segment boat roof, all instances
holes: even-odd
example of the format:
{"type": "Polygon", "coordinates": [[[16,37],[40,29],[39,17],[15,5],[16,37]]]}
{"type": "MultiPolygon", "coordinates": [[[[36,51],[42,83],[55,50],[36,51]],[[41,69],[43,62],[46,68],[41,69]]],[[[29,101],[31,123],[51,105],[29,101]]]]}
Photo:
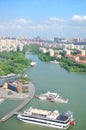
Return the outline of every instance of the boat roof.
{"type": "Polygon", "coordinates": [[[49,91],[47,92],[48,94],[57,95],[57,93],[55,93],[49,91]]]}
{"type": "Polygon", "coordinates": [[[64,122],[68,120],[69,117],[67,115],[61,114],[57,117],[57,120],[62,121],[64,122]]]}
{"type": "Polygon", "coordinates": [[[29,111],[34,114],[47,115],[51,114],[51,111],[44,110],[33,108],[29,111]]]}
{"type": "Polygon", "coordinates": [[[55,96],[59,95],[57,93],[53,93],[49,91],[48,92],[43,95],[46,95],[55,96]]]}

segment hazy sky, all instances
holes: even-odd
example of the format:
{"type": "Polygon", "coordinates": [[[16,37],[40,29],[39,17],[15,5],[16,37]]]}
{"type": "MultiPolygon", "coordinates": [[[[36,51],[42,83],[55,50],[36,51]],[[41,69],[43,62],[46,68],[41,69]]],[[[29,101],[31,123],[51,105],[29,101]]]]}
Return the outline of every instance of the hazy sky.
{"type": "Polygon", "coordinates": [[[39,36],[43,38],[63,37],[69,38],[74,37],[82,37],[86,38],[86,0],[0,0],[0,36],[16,36],[18,37],[23,35],[29,38],[39,36]]]}

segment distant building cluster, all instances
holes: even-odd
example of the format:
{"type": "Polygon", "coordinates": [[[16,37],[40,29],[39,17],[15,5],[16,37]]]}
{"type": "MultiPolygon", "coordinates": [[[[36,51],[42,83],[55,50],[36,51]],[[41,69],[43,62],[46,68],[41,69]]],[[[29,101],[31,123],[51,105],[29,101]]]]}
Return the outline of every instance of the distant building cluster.
{"type": "Polygon", "coordinates": [[[86,64],[86,51],[82,49],[80,50],[74,50],[74,52],[77,54],[74,55],[72,54],[73,52],[72,48],[71,50],[69,49],[64,48],[61,50],[49,49],[43,48],[45,47],[40,47],[39,50],[40,52],[45,53],[49,52],[50,57],[51,56],[54,56],[60,59],[61,59],[61,56],[60,52],[61,52],[65,55],[64,56],[71,60],[76,61],[74,62],[86,64]]]}
{"type": "Polygon", "coordinates": [[[68,40],[64,38],[53,37],[55,38],[52,40],[40,39],[42,38],[38,37],[31,39],[26,39],[25,37],[21,37],[20,39],[5,37],[1,37],[0,40],[0,52],[5,51],[16,51],[18,48],[21,52],[23,50],[23,46],[26,45],[33,45],[40,46],[40,47],[39,51],[44,53],[48,53],[51,56],[55,56],[59,58],[61,58],[60,52],[66,53],[65,54],[65,56],[69,58],[70,59],[71,59],[80,63],[85,63],[86,61],[85,62],[86,58],[86,39],[78,38],[74,38],[70,40],[68,40]],[[71,54],[73,53],[71,52],[74,52],[75,50],[76,54],[75,56],[71,54]]]}
{"type": "Polygon", "coordinates": [[[78,37],[79,38],[74,38],[70,40],[65,39],[65,38],[54,37],[54,42],[57,43],[64,43],[71,42],[75,44],[76,43],[82,43],[80,44],[85,43],[86,45],[86,39],[78,37]]]}
{"type": "Polygon", "coordinates": [[[23,48],[23,44],[19,41],[21,40],[9,38],[0,38],[0,52],[7,51],[17,51],[15,50],[20,49],[21,52],[23,48]]]}
{"type": "Polygon", "coordinates": [[[62,48],[71,49],[86,49],[86,39],[78,38],[74,38],[70,40],[68,40],[64,38],[53,37],[55,38],[51,40],[42,39],[39,37],[38,37],[31,39],[27,39],[24,37],[19,38],[21,39],[6,37],[1,37],[0,40],[0,52],[5,51],[17,51],[15,50],[20,49],[21,52],[22,50],[24,45],[29,44],[35,45],[48,47],[57,48],[64,49],[62,48]]]}

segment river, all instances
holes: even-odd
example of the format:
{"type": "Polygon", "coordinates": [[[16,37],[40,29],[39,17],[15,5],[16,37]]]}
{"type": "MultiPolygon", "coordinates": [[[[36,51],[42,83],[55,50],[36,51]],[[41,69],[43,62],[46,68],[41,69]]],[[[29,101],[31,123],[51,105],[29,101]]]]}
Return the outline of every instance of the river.
{"type": "MultiPolygon", "coordinates": [[[[42,93],[46,93],[48,91],[55,92],[59,94],[64,98],[69,100],[68,104],[63,104],[46,101],[41,101],[37,99],[34,98],[33,100],[24,107],[22,111],[30,107],[32,107],[49,110],[53,110],[57,109],[60,111],[58,112],[63,112],[67,110],[69,110],[73,111],[76,122],[75,126],[69,128],[68,130],[86,130],[86,126],[85,122],[86,118],[86,100],[85,102],[86,94],[86,74],[82,73],[67,72],[64,68],[61,68],[59,64],[55,64],[47,62],[44,62],[40,61],[36,55],[33,55],[29,54],[31,55],[26,55],[26,58],[30,58],[34,61],[36,62],[36,66],[35,66],[30,69],[25,71],[25,75],[26,74],[33,80],[35,87],[35,94],[38,95],[42,93]]],[[[53,128],[43,127],[44,126],[33,125],[26,123],[20,121],[16,119],[16,116],[13,116],[13,117],[6,121],[7,122],[0,123],[0,129],[7,130],[41,130],[53,130],[53,128]]],[[[10,102],[14,104],[13,101],[6,101],[6,103],[0,105],[0,116],[2,113],[2,108],[4,113],[9,107],[10,102]],[[3,105],[4,107],[1,106],[3,105]]]]}

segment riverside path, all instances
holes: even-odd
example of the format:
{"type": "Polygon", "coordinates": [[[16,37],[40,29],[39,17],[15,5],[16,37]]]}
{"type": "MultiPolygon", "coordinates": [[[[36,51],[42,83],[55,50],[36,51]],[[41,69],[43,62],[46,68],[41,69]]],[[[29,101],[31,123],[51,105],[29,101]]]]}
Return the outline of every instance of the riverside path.
{"type": "Polygon", "coordinates": [[[22,102],[24,103],[22,103],[14,109],[9,113],[0,119],[0,122],[5,121],[15,114],[17,112],[23,108],[33,97],[35,93],[35,88],[33,84],[31,83],[29,83],[29,96],[22,102]]]}

